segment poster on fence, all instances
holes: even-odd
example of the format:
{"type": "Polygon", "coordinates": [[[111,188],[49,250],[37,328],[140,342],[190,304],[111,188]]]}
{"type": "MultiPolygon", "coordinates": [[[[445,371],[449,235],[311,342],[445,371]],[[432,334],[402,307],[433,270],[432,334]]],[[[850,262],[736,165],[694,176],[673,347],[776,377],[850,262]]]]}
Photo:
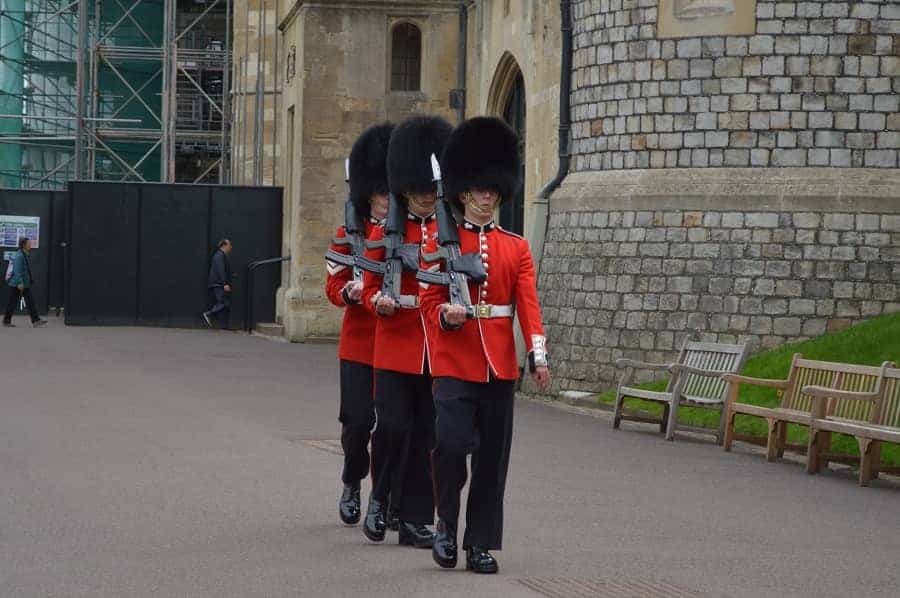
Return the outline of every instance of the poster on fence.
{"type": "Polygon", "coordinates": [[[33,249],[39,247],[40,217],[5,215],[0,214],[0,247],[18,247],[19,238],[26,237],[32,241],[31,245],[33,249]]]}

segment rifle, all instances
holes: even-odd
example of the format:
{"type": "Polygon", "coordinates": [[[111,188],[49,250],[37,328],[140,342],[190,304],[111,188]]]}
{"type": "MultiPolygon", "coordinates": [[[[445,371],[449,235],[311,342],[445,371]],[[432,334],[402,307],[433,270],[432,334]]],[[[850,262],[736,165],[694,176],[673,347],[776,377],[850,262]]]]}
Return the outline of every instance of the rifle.
{"type": "Polygon", "coordinates": [[[418,244],[404,244],[407,215],[405,207],[392,192],[389,196],[389,204],[388,213],[384,226],[384,237],[378,241],[366,241],[366,247],[371,249],[378,248],[385,248],[385,262],[376,262],[364,257],[358,260],[360,267],[383,275],[381,294],[392,299],[396,305],[400,305],[401,289],[401,275],[403,269],[414,271],[418,270],[418,244]]]}
{"type": "MultiPolygon", "coordinates": [[[[334,237],[332,243],[340,246],[349,245],[351,249],[350,254],[346,254],[330,249],[326,253],[326,259],[345,266],[353,267],[353,281],[362,282],[362,270],[378,273],[383,273],[383,266],[379,268],[380,264],[367,259],[363,255],[365,247],[365,224],[363,220],[358,214],[354,203],[349,198],[345,204],[344,227],[346,237],[334,237]]],[[[345,179],[349,184],[349,160],[345,160],[345,179]]]]}
{"type": "Polygon", "coordinates": [[[479,284],[487,278],[487,274],[479,255],[475,253],[461,254],[457,224],[450,210],[449,204],[444,200],[440,166],[434,154],[431,155],[431,162],[434,179],[437,185],[438,200],[436,209],[439,249],[434,253],[423,255],[423,259],[427,264],[442,259],[446,262],[446,272],[432,272],[421,270],[417,273],[417,279],[423,282],[448,286],[451,305],[463,305],[466,310],[466,317],[470,319],[475,318],[476,310],[472,303],[468,285],[469,281],[479,284]]]}

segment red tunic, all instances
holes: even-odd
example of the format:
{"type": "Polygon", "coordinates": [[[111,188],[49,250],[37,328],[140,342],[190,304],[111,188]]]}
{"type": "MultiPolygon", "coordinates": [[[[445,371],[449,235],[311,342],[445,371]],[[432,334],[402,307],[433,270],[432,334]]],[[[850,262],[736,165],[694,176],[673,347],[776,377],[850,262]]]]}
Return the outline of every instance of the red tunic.
{"type": "MultiPolygon", "coordinates": [[[[326,294],[330,302],[336,306],[345,308],[338,353],[340,359],[372,365],[373,361],[375,316],[361,304],[346,304],[341,292],[344,287],[353,277],[353,268],[325,260],[328,271],[326,283],[326,294]]],[[[344,254],[350,254],[351,250],[349,245],[339,245],[332,243],[331,249],[344,254]]],[[[366,232],[367,238],[378,226],[370,221],[366,222],[366,232]]],[[[336,238],[346,237],[344,226],[337,228],[336,238]]]]}
{"type": "MultiPolygon", "coordinates": [[[[427,355],[427,350],[425,325],[420,308],[409,309],[400,307],[392,316],[377,316],[373,365],[377,369],[388,370],[410,374],[424,374],[427,355]]],[[[427,239],[433,238],[436,228],[433,216],[424,219],[408,214],[404,243],[413,243],[422,247],[427,239]]],[[[381,289],[383,276],[365,272],[362,302],[372,313],[376,314],[373,299],[381,289]]],[[[419,286],[414,272],[403,271],[401,278],[401,295],[418,298],[419,286]]],[[[373,260],[380,262],[384,260],[384,249],[366,249],[366,256],[373,260]]],[[[379,240],[383,238],[384,231],[383,227],[376,227],[369,240],[379,240]]]]}
{"type": "MultiPolygon", "coordinates": [[[[439,306],[450,301],[448,287],[441,285],[423,285],[421,296],[422,309],[429,324],[429,350],[433,377],[447,376],[473,382],[488,382],[492,373],[496,379],[516,380],[519,374],[513,330],[513,317],[468,319],[459,330],[447,330],[441,326],[439,306]]],[[[525,340],[528,351],[532,350],[533,335],[544,337],[541,314],[537,296],[534,263],[526,240],[493,224],[482,227],[466,223],[458,227],[462,253],[479,252],[489,276],[482,285],[468,284],[472,302],[491,305],[514,305],[525,340]]],[[[432,239],[424,251],[428,254],[437,248],[436,240],[432,239]]]]}

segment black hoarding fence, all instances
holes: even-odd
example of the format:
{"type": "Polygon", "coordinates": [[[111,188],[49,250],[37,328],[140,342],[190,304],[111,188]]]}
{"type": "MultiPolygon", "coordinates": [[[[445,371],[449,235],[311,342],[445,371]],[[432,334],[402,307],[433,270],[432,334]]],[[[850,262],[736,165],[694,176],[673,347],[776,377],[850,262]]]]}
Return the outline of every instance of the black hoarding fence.
{"type": "MultiPolygon", "coordinates": [[[[44,315],[52,309],[59,309],[63,306],[64,228],[67,193],[58,191],[0,189],[0,270],[4,275],[8,263],[6,258],[16,251],[19,236],[31,236],[36,230],[38,238],[31,251],[29,260],[33,281],[32,290],[39,312],[44,315]]],[[[5,308],[10,290],[4,279],[0,274],[0,309],[5,308]]]]}
{"type": "MultiPolygon", "coordinates": [[[[211,306],[207,280],[211,257],[221,238],[230,238],[234,247],[230,257],[232,271],[238,278],[233,286],[230,328],[243,326],[245,297],[241,277],[249,263],[281,255],[282,195],[281,188],[141,183],[75,182],[69,184],[69,208],[67,212],[66,324],[74,325],[136,325],[188,327],[201,325],[200,314],[211,306]]],[[[258,321],[273,321],[275,314],[275,293],[280,282],[279,269],[257,273],[253,301],[258,321]]]]}

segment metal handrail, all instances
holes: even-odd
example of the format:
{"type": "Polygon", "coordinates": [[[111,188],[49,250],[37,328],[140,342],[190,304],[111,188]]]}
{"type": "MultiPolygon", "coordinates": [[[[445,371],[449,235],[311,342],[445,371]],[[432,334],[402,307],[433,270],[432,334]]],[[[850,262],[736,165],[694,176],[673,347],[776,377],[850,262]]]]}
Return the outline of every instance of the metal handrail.
{"type": "Polygon", "coordinates": [[[246,269],[246,276],[244,302],[245,320],[244,318],[245,329],[248,333],[252,331],[254,326],[253,301],[253,294],[255,283],[255,278],[254,274],[255,270],[264,265],[286,262],[291,260],[291,256],[284,256],[280,257],[272,258],[251,262],[246,269]]]}

